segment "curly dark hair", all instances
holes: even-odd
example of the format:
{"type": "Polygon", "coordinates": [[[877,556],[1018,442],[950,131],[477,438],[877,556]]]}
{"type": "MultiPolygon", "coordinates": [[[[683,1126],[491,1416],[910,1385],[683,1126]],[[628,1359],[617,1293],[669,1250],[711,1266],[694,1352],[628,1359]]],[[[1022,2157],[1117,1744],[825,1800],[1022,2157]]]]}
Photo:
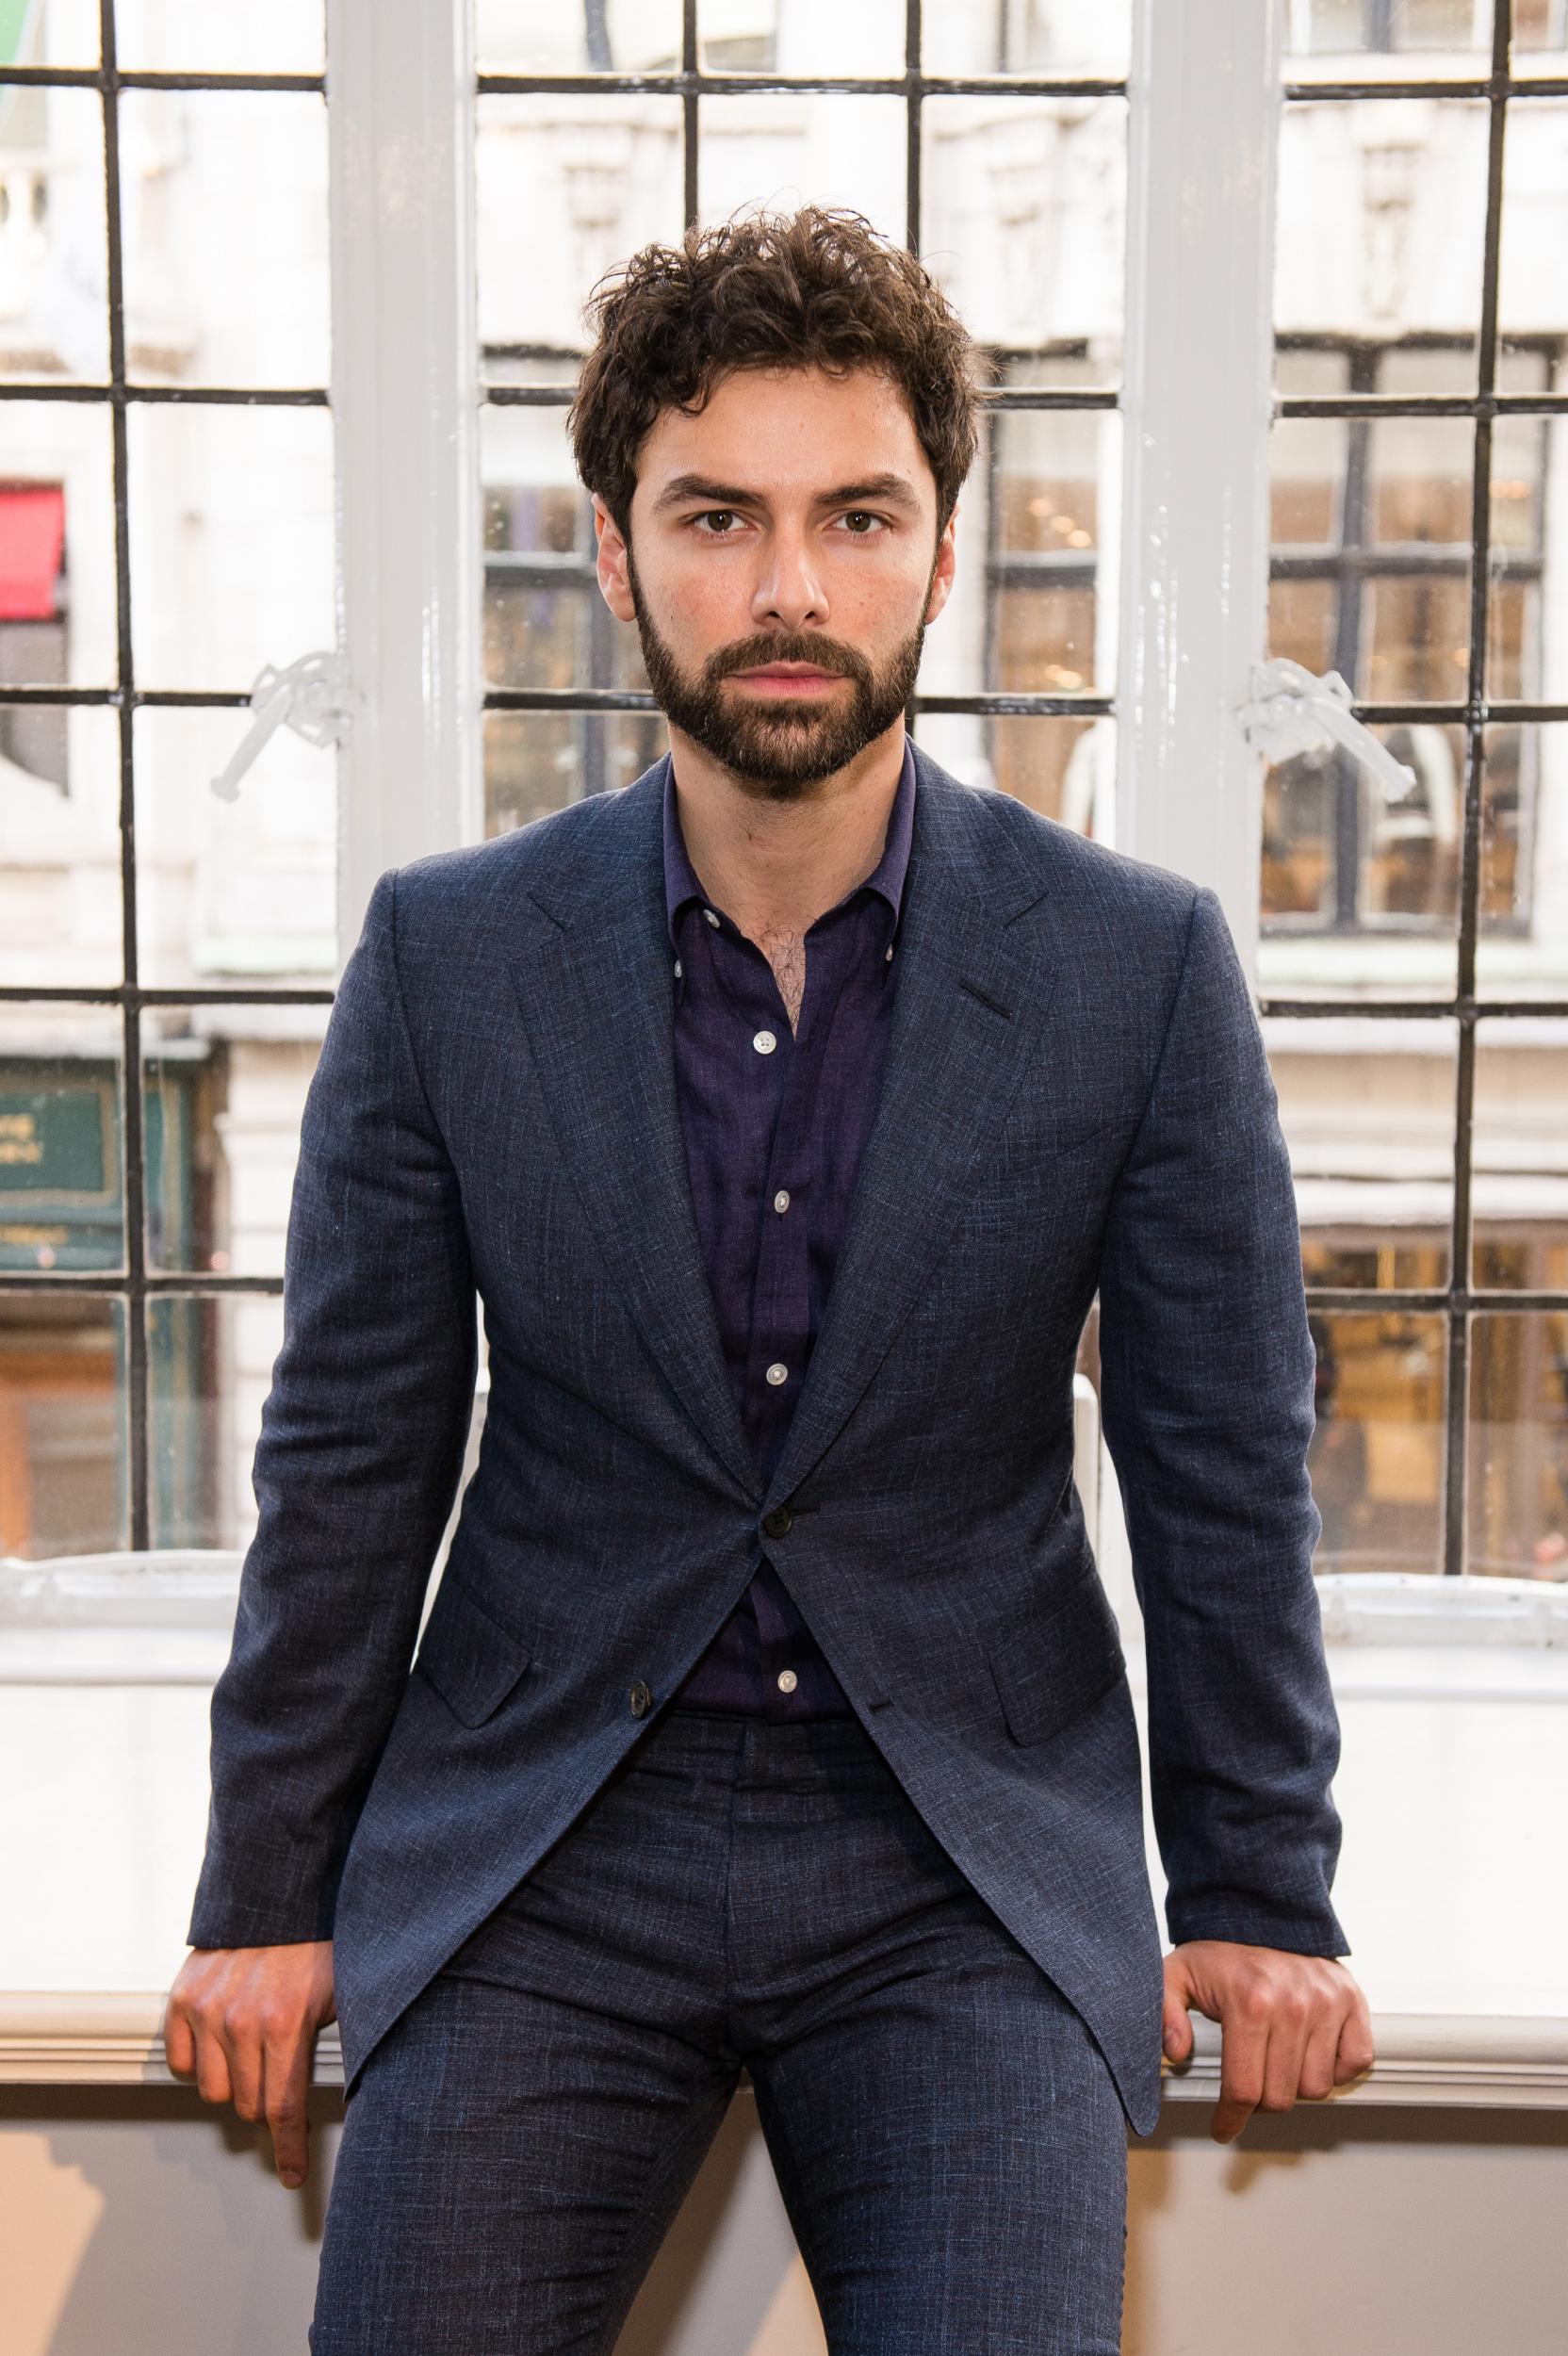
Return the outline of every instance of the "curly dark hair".
{"type": "Polygon", "coordinates": [[[951,515],[975,452],[980,355],[946,297],[914,254],[884,238],[858,211],[808,205],[792,215],[747,212],[709,229],[689,229],[678,247],[650,243],[596,284],[584,311],[596,336],[567,417],[579,472],[627,535],[639,450],[662,408],[699,412],[722,378],[742,368],[815,367],[838,376],[863,367],[880,371],[902,391],[937,483],[939,534],[951,515]]]}

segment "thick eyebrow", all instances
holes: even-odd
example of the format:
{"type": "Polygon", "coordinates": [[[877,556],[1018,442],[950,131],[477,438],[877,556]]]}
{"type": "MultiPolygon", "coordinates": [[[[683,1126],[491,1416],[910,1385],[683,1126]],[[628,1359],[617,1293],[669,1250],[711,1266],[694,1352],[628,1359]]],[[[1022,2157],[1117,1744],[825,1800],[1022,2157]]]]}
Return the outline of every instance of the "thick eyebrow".
{"type": "MultiPolygon", "coordinates": [[[[654,499],[653,514],[696,499],[715,508],[754,508],[763,503],[762,493],[715,482],[694,473],[683,473],[673,477],[654,499]]],[[[893,472],[886,472],[831,489],[818,496],[815,503],[824,508],[835,509],[874,502],[901,507],[911,513],[919,510],[918,495],[906,479],[893,472]]]]}

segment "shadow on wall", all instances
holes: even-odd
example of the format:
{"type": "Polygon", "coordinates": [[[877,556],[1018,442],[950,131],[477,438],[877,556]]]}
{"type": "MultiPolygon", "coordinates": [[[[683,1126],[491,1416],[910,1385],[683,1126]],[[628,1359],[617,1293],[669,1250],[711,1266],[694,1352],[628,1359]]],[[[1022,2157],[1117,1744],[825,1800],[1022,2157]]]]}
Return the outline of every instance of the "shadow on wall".
{"type": "MultiPolygon", "coordinates": [[[[302,2195],[285,2193],[271,2171],[270,2135],[181,2087],[0,2088],[0,2216],[5,2216],[5,2356],[306,2356],[327,2195],[343,2115],[340,2092],[318,2087],[311,2095],[311,2176],[302,2195]]],[[[617,2347],[617,2356],[826,2356],[817,2312],[779,2198],[749,2088],[743,2086],[636,2299],[617,2347]]]]}

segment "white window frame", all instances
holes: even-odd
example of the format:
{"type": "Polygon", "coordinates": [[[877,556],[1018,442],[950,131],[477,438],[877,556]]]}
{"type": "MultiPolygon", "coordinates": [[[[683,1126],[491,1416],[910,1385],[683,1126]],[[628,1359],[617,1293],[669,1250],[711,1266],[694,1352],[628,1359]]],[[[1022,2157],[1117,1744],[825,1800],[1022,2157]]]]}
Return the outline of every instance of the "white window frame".
{"type": "MultiPolygon", "coordinates": [[[[1123,494],[1118,555],[1120,650],[1114,841],[1217,891],[1250,974],[1256,956],[1262,766],[1233,720],[1265,645],[1268,555],[1267,436],[1271,412],[1273,196],[1284,0],[1184,0],[1180,10],[1134,0],[1127,238],[1123,494]]],[[[387,866],[482,836],[479,417],[482,404],[474,276],[474,56],[468,0],[328,0],[328,78],[332,138],[333,403],[337,441],[342,646],[351,684],[365,698],[340,761],[339,964],[354,941],[373,880],[387,866]]]]}

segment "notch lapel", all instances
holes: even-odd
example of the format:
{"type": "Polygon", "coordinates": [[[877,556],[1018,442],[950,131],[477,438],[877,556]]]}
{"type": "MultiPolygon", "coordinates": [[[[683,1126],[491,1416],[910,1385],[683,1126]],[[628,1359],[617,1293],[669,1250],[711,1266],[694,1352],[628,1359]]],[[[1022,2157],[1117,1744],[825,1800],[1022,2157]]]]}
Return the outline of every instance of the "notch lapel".
{"type": "Polygon", "coordinates": [[[550,921],[510,963],[520,1008],[563,1149],[596,1232],[641,1333],[699,1432],[746,1497],[760,1498],[764,1483],[731,1389],[695,1219],[676,1089],[672,970],[662,875],[662,817],[665,758],[629,786],[605,797],[578,872],[552,875],[531,885],[530,896],[550,921]]]}

